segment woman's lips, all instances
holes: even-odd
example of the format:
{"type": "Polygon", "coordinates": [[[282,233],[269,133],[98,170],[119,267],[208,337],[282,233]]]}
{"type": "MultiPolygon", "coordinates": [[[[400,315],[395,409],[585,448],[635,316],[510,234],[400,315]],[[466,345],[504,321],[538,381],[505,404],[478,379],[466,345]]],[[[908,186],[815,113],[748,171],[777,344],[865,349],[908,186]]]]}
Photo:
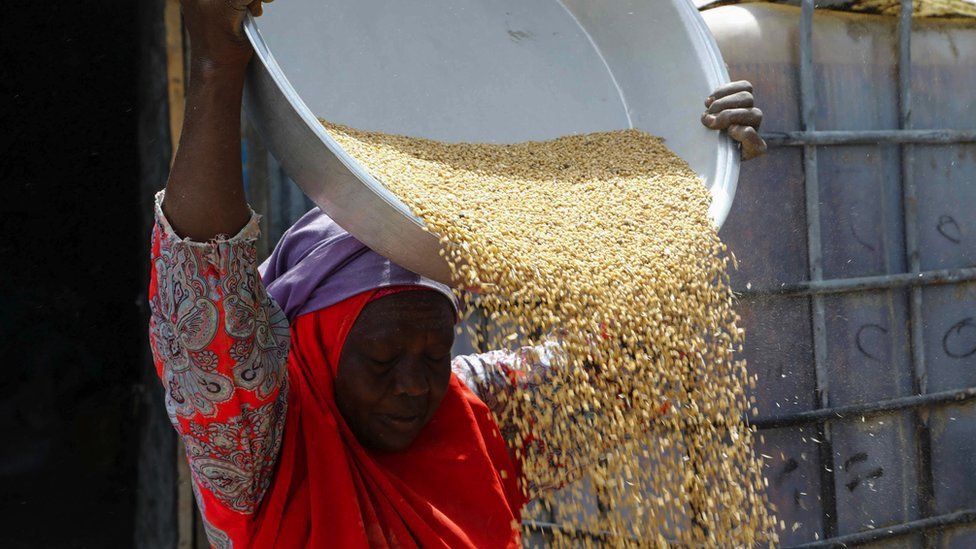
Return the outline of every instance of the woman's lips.
{"type": "Polygon", "coordinates": [[[420,421],[422,416],[419,414],[408,415],[394,414],[380,414],[379,417],[382,422],[398,430],[411,430],[415,428],[420,421]]]}

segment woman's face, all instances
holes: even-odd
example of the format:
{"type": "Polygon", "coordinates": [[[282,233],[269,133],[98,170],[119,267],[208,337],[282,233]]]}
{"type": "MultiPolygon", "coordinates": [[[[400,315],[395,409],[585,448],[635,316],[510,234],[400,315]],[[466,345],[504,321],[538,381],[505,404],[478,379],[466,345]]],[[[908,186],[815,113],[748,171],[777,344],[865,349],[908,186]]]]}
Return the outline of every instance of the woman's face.
{"type": "Polygon", "coordinates": [[[389,451],[405,450],[434,415],[446,392],[451,374],[451,352],[454,336],[454,310],[447,297],[432,291],[406,291],[381,298],[366,305],[347,336],[339,361],[335,386],[335,398],[341,414],[361,444],[374,450],[389,451]]]}

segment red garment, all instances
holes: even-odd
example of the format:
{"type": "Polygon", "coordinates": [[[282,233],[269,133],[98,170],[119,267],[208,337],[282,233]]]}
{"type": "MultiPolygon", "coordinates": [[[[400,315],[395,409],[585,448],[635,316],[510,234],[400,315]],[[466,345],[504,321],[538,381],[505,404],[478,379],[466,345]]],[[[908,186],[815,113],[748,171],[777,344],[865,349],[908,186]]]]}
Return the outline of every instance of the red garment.
{"type": "Polygon", "coordinates": [[[291,346],[288,361],[289,396],[284,435],[273,480],[259,507],[251,547],[519,547],[518,529],[513,529],[525,500],[517,485],[518,472],[488,408],[455,375],[437,413],[406,452],[389,454],[374,453],[361,446],[341,417],[332,394],[335,371],[345,338],[362,309],[378,291],[361,294],[328,308],[298,317],[291,327],[291,346]]]}
{"type": "MultiPolygon", "coordinates": [[[[257,215],[236,236],[200,243],[179,239],[161,211],[161,192],[155,204],[156,221],[152,236],[149,336],[154,360],[164,390],[167,413],[185,446],[195,494],[211,546],[220,549],[256,547],[437,546],[498,547],[519,543],[510,525],[524,501],[515,484],[520,475],[488,410],[510,386],[514,365],[532,366],[511,353],[496,352],[453,360],[450,388],[434,418],[405,454],[375,456],[360,447],[342,420],[333,401],[333,370],[347,333],[365,303],[382,292],[369,292],[296,320],[291,327],[282,310],[269,298],[257,270],[255,242],[260,234],[257,215]]],[[[514,437],[518,430],[506,421],[501,431],[514,437]]]]}

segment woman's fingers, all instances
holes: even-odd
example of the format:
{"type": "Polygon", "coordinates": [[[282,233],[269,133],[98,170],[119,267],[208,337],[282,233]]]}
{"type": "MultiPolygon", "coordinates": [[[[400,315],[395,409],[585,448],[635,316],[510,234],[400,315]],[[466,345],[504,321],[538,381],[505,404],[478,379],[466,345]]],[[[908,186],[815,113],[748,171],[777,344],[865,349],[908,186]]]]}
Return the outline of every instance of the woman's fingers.
{"type": "Polygon", "coordinates": [[[751,93],[753,90],[752,85],[749,81],[743,80],[731,82],[721,86],[714,91],[705,101],[705,106],[709,107],[716,101],[724,97],[744,92],[751,93]]]}
{"type": "Polygon", "coordinates": [[[725,110],[734,109],[751,109],[754,105],[754,99],[752,93],[747,91],[740,91],[715,100],[708,106],[707,113],[711,114],[715,114],[725,110]]]}
{"type": "Polygon", "coordinates": [[[235,9],[241,11],[248,10],[253,16],[258,17],[263,14],[263,3],[269,3],[274,0],[229,0],[229,4],[235,9]]]}
{"type": "Polygon", "coordinates": [[[748,160],[765,154],[767,145],[758,132],[763,118],[763,112],[754,106],[753,88],[750,82],[743,80],[726,84],[718,88],[705,101],[706,111],[702,116],[702,122],[706,127],[716,130],[727,130],[729,136],[741,145],[742,160],[748,160]]]}
{"type": "Polygon", "coordinates": [[[704,114],[702,118],[702,122],[707,128],[718,130],[725,130],[734,125],[752,126],[753,128],[758,129],[762,121],[762,111],[754,107],[752,108],[735,108],[722,111],[716,114],[704,114]]]}
{"type": "Polygon", "coordinates": [[[253,16],[258,17],[263,14],[263,3],[269,3],[274,0],[253,0],[247,7],[250,11],[253,16]]]}
{"type": "Polygon", "coordinates": [[[728,135],[741,144],[741,150],[742,160],[748,160],[765,154],[767,150],[767,145],[753,126],[733,125],[728,128],[728,135]]]}

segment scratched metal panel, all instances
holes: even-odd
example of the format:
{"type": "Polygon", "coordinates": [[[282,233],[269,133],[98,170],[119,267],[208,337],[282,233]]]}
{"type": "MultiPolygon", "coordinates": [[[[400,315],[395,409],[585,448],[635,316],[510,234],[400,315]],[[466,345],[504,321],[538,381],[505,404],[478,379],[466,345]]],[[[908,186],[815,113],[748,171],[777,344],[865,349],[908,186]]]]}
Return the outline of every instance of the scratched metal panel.
{"type": "MultiPolygon", "coordinates": [[[[904,233],[902,191],[900,183],[900,154],[897,146],[839,146],[821,148],[818,152],[818,168],[820,184],[823,267],[825,279],[882,275],[905,272],[904,233]]],[[[861,112],[873,112],[870,108],[861,112]]]]}
{"type": "MultiPolygon", "coordinates": [[[[945,146],[914,146],[914,173],[918,188],[918,201],[922,269],[941,269],[976,265],[976,172],[976,144],[958,144],[945,146]]],[[[914,128],[976,128],[976,27],[964,32],[934,32],[929,35],[933,52],[938,51],[944,59],[940,64],[914,66],[912,74],[912,88],[913,96],[912,117],[914,128]]]]}
{"type": "MultiPolygon", "coordinates": [[[[899,146],[826,146],[818,149],[818,179],[820,188],[823,273],[824,279],[880,275],[903,272],[905,265],[899,146]]],[[[815,63],[816,129],[854,131],[898,128],[897,70],[894,63],[895,35],[875,26],[849,25],[847,35],[857,44],[848,62],[815,63]]]]}
{"type": "MultiPolygon", "coordinates": [[[[976,266],[976,172],[976,143],[944,146],[915,146],[913,170],[918,187],[918,206],[920,254],[922,269],[942,269],[976,266]]],[[[976,386],[976,282],[963,285],[927,288],[923,292],[925,354],[928,368],[929,392],[976,386]]],[[[976,30],[965,34],[933,33],[950,65],[918,66],[913,70],[913,123],[915,127],[974,128],[976,122],[976,30]]],[[[965,448],[973,449],[973,445],[951,434],[959,431],[959,425],[953,425],[942,447],[958,440],[960,453],[965,448]]],[[[966,469],[967,477],[936,478],[937,485],[943,480],[950,484],[962,482],[971,486],[974,470],[966,469]]]]}
{"type": "Polygon", "coordinates": [[[569,521],[574,521],[578,524],[586,516],[599,514],[599,507],[594,489],[588,478],[584,478],[552,495],[552,508],[551,512],[556,522],[569,521]],[[561,504],[570,502],[579,505],[583,512],[570,512],[570,508],[561,504]]]}
{"type": "Polygon", "coordinates": [[[912,376],[908,338],[907,296],[905,290],[890,290],[828,296],[824,298],[826,313],[826,330],[828,342],[827,370],[830,381],[829,392],[831,406],[838,406],[878,401],[912,394],[912,376]]]}
{"type": "Polygon", "coordinates": [[[820,26],[815,31],[814,78],[817,107],[814,113],[816,130],[847,130],[898,129],[897,50],[897,35],[877,20],[866,19],[864,23],[853,21],[846,25],[820,18],[820,26]],[[846,37],[844,46],[830,42],[839,38],[842,27],[846,37]],[[848,51],[848,55],[835,55],[839,51],[848,51]]]}
{"type": "Polygon", "coordinates": [[[938,545],[941,549],[970,549],[976,546],[976,526],[968,525],[945,530],[941,535],[941,539],[938,545]]]}
{"type": "MultiPolygon", "coordinates": [[[[782,283],[793,283],[807,280],[808,273],[802,149],[795,147],[771,149],[767,155],[742,164],[735,200],[720,234],[738,260],[738,269],[731,273],[732,288],[770,288],[782,283]]],[[[794,131],[801,126],[798,99],[800,93],[795,67],[786,54],[771,62],[754,62],[747,43],[732,41],[722,42],[724,36],[719,32],[716,37],[735,79],[745,79],[754,83],[757,101],[764,113],[763,131],[780,132],[794,131]]],[[[709,18],[710,12],[703,12],[706,22],[714,28],[715,20],[709,18]]],[[[772,49],[786,44],[772,43],[772,49]]]]}
{"type": "Polygon", "coordinates": [[[973,488],[973,479],[976,479],[976,402],[963,405],[948,406],[933,411],[930,416],[932,439],[932,462],[936,513],[946,513],[961,509],[976,507],[976,492],[973,488]]]}
{"type": "Polygon", "coordinates": [[[926,320],[923,329],[926,361],[928,366],[929,393],[959,388],[976,386],[976,302],[976,281],[966,284],[932,287],[923,290],[923,313],[926,320]]]}
{"type": "MultiPolygon", "coordinates": [[[[922,270],[945,269],[976,266],[976,161],[976,144],[958,144],[949,146],[915,146],[914,173],[918,188],[918,211],[920,254],[922,270]]],[[[976,128],[976,98],[973,98],[971,120],[956,124],[976,128]]]]}
{"type": "MultiPolygon", "coordinates": [[[[976,145],[957,145],[946,147],[916,146],[914,169],[919,191],[920,260],[923,269],[941,269],[976,266],[976,184],[976,145]]],[[[932,392],[976,385],[976,284],[926,288],[923,293],[925,355],[928,363],[929,383],[928,391],[932,392]]],[[[960,113],[960,124],[976,127],[976,112],[960,113]]]]}
{"type": "MultiPolygon", "coordinates": [[[[901,147],[891,146],[818,147],[818,162],[824,278],[841,278],[906,272],[901,174],[901,147]]],[[[815,26],[815,120],[818,130],[869,130],[898,128],[897,34],[890,19],[848,17],[843,24],[820,15],[815,26]]],[[[912,412],[904,411],[859,421],[831,421],[838,534],[851,533],[918,518],[917,444],[912,412]]],[[[908,331],[907,290],[888,290],[825,297],[826,317],[828,398],[831,405],[853,404],[913,394],[908,331]]],[[[801,129],[794,112],[799,95],[792,80],[798,75],[795,27],[799,12],[754,5],[706,11],[733,78],[751,79],[771,132],[801,129]],[[784,115],[791,127],[780,129],[773,118],[784,115]],[[789,106],[776,96],[788,90],[789,106]]],[[[976,266],[976,145],[914,146],[922,270],[976,266]]],[[[733,278],[736,289],[750,282],[788,283],[807,251],[777,244],[791,237],[804,214],[795,211],[793,221],[777,215],[803,204],[803,196],[790,195],[795,174],[803,171],[758,175],[753,172],[784,167],[784,161],[771,155],[771,159],[743,165],[737,199],[722,234],[744,266],[733,278]]],[[[948,25],[913,37],[912,124],[915,128],[976,128],[976,50],[970,40],[976,33],[947,32],[948,25]]],[[[928,392],[976,385],[976,292],[970,286],[927,288],[923,291],[924,347],[928,371],[928,392]]],[[[932,453],[937,515],[976,505],[972,480],[976,475],[976,414],[933,412],[932,453]]],[[[777,353],[768,352],[794,337],[810,338],[808,322],[802,330],[785,322],[789,314],[771,315],[782,298],[772,297],[769,304],[745,299],[740,307],[747,332],[746,351],[750,369],[760,375],[760,416],[770,416],[769,404],[791,403],[796,386],[775,379],[777,353]]],[[[941,536],[942,547],[976,547],[971,526],[941,536]]],[[[778,436],[786,453],[794,452],[814,430],[778,436]]],[[[799,522],[826,518],[788,505],[780,504],[780,516],[792,512],[799,522]]],[[[906,536],[873,544],[879,547],[920,546],[919,536],[906,536]]],[[[815,540],[818,533],[800,529],[784,537],[784,545],[815,540]]],[[[784,501],[783,489],[771,479],[771,498],[784,501]]],[[[814,370],[809,358],[787,371],[814,370]]]]}
{"type": "Polygon", "coordinates": [[[921,518],[916,503],[918,499],[917,488],[914,423],[910,412],[899,412],[870,418],[833,422],[832,426],[834,458],[835,489],[838,512],[838,533],[846,534],[879,528],[921,518]]]}
{"type": "Polygon", "coordinates": [[[755,398],[760,417],[773,417],[814,408],[814,393],[815,383],[813,369],[809,367],[813,358],[809,301],[807,298],[768,298],[759,297],[740,300],[737,310],[741,318],[740,326],[745,329],[746,336],[742,355],[746,360],[750,373],[758,377],[756,388],[750,394],[755,398]]]}
{"type": "Polygon", "coordinates": [[[767,492],[770,503],[776,506],[778,519],[783,521],[786,528],[780,535],[781,546],[787,546],[824,538],[823,528],[818,450],[817,445],[808,435],[817,431],[812,426],[764,430],[755,448],[764,460],[764,474],[769,484],[767,492]]]}

